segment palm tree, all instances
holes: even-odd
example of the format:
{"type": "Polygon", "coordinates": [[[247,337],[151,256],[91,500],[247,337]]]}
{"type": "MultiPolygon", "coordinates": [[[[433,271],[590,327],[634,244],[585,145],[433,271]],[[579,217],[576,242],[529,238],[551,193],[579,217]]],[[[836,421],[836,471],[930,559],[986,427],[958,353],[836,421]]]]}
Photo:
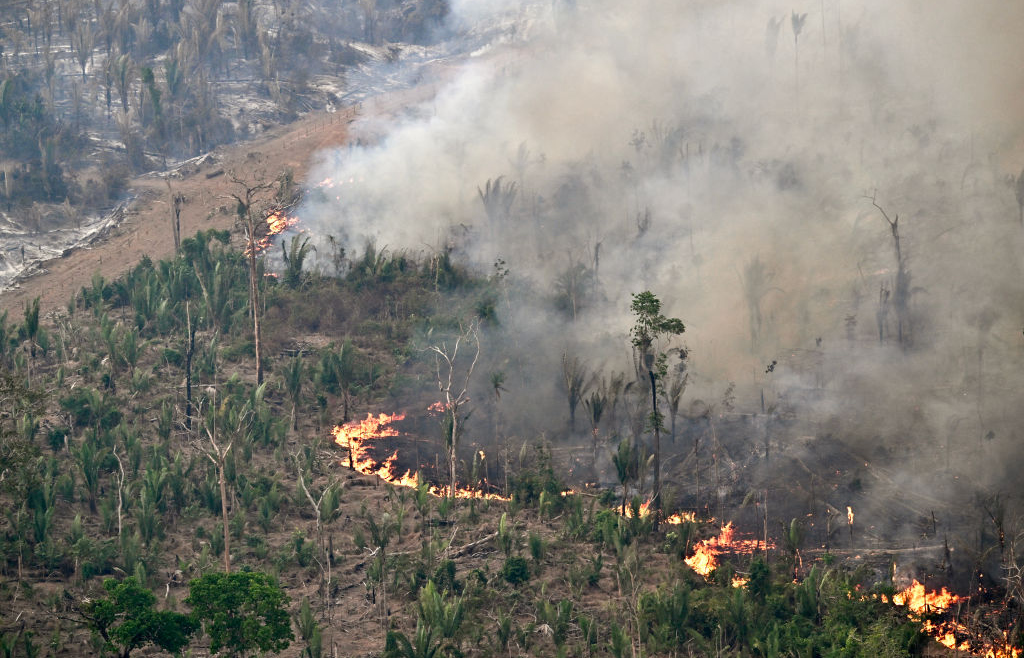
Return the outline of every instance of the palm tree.
{"type": "Polygon", "coordinates": [[[291,402],[291,423],[293,431],[297,431],[297,408],[300,401],[304,370],[303,361],[301,353],[295,356],[285,370],[285,380],[286,386],[291,402]]]}
{"type": "Polygon", "coordinates": [[[111,61],[110,65],[112,68],[112,76],[121,101],[123,111],[126,115],[129,110],[129,97],[130,87],[133,81],[135,71],[134,64],[129,54],[122,54],[111,61]]]}
{"type": "Polygon", "coordinates": [[[311,250],[315,252],[315,247],[309,244],[310,237],[295,236],[290,240],[288,248],[282,240],[282,249],[285,266],[285,271],[282,278],[285,284],[294,289],[298,288],[302,282],[302,270],[304,261],[311,250]]]}
{"type": "Polygon", "coordinates": [[[797,518],[793,518],[788,528],[783,527],[783,545],[790,554],[793,560],[794,579],[798,579],[799,575],[799,570],[802,565],[801,549],[805,538],[805,530],[801,521],[797,518]]]}
{"type": "Polygon", "coordinates": [[[598,451],[599,426],[608,402],[607,385],[606,380],[602,380],[601,386],[596,390],[592,391],[589,397],[583,400],[584,407],[587,411],[588,419],[591,425],[592,436],[593,467],[596,473],[596,466],[598,451]]]}
{"type": "Polygon", "coordinates": [[[623,438],[619,443],[617,451],[611,455],[619,481],[623,489],[621,508],[622,515],[625,516],[626,510],[626,503],[628,495],[628,484],[637,478],[638,468],[637,454],[633,447],[629,438],[623,438]]]}
{"type": "Polygon", "coordinates": [[[569,420],[570,432],[575,432],[575,414],[578,405],[585,395],[592,382],[586,365],[577,357],[569,358],[567,353],[563,353],[562,362],[562,371],[564,388],[569,406],[569,420]]]}

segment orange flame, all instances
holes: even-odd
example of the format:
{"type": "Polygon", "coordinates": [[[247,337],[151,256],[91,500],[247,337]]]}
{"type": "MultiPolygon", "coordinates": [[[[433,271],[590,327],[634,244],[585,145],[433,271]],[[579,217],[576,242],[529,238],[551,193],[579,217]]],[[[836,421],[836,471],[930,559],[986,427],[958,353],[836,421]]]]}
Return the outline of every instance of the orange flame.
{"type": "MultiPolygon", "coordinates": [[[[397,450],[381,463],[370,454],[369,442],[383,438],[399,436],[400,432],[393,427],[393,423],[405,419],[405,414],[398,413],[389,415],[382,413],[377,416],[368,414],[366,419],[336,426],[332,430],[334,441],[349,452],[348,462],[354,470],[367,475],[374,475],[396,486],[415,488],[419,485],[416,476],[410,469],[400,474],[397,470],[396,464],[398,457],[397,450]]],[[[455,498],[480,498],[502,500],[509,500],[499,495],[467,488],[456,488],[455,498]]],[[[439,497],[447,497],[447,487],[431,485],[428,492],[439,497]]]]}
{"type": "MultiPolygon", "coordinates": [[[[696,522],[696,515],[692,512],[678,512],[663,519],[662,523],[673,525],[679,525],[686,522],[696,522]]],[[[639,507],[639,518],[647,517],[651,512],[652,500],[647,500],[639,507]]],[[[627,506],[625,512],[626,518],[633,518],[633,510],[631,506],[627,506]]]]}
{"type": "MultiPolygon", "coordinates": [[[[711,573],[719,566],[718,556],[723,552],[744,553],[748,554],[771,547],[766,545],[764,541],[758,540],[744,540],[735,538],[735,530],[731,521],[722,527],[718,536],[699,542],[695,548],[694,555],[684,560],[692,569],[706,578],[710,577],[711,573]]],[[[742,578],[734,578],[733,585],[737,587],[745,584],[746,580],[742,578]]]]}
{"type": "Polygon", "coordinates": [[[852,526],[854,521],[854,513],[851,506],[847,506],[847,514],[848,524],[852,526]]]}
{"type": "Polygon", "coordinates": [[[965,599],[950,592],[944,587],[938,592],[926,592],[925,586],[915,579],[910,586],[894,595],[892,600],[896,605],[905,606],[911,611],[917,613],[925,613],[945,611],[952,605],[965,599]]]}
{"type": "MultiPolygon", "coordinates": [[[[1021,650],[1012,646],[1005,631],[1001,640],[994,642],[978,640],[967,626],[954,620],[943,621],[939,620],[926,619],[921,622],[923,630],[941,644],[951,649],[989,658],[1020,658],[1021,650]]],[[[919,615],[945,612],[955,604],[965,601],[968,597],[953,594],[943,587],[940,591],[926,591],[924,585],[915,579],[910,586],[894,595],[893,602],[897,605],[906,606],[910,612],[908,616],[912,619],[919,619],[919,615]]]]}
{"type": "MultiPolygon", "coordinates": [[[[255,252],[258,254],[267,249],[270,245],[274,237],[289,228],[295,225],[299,222],[299,218],[294,216],[290,216],[281,211],[273,211],[266,216],[267,229],[266,234],[255,240],[254,245],[255,252]]],[[[248,248],[246,248],[246,255],[250,254],[248,248]]]]}

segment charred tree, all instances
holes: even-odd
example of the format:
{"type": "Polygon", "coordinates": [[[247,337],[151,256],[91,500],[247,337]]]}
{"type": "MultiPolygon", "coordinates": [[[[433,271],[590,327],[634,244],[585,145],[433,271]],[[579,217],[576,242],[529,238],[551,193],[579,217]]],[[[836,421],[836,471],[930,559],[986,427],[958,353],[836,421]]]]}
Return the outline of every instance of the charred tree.
{"type": "Polygon", "coordinates": [[[458,441],[463,430],[462,423],[465,419],[464,407],[469,401],[468,386],[480,354],[479,326],[477,320],[473,320],[467,325],[462,327],[452,343],[445,341],[427,348],[435,357],[435,371],[438,388],[441,394],[444,408],[444,418],[442,424],[448,461],[449,479],[449,498],[454,498],[456,489],[456,474],[458,441]],[[465,350],[461,357],[459,353],[464,346],[472,350],[472,355],[468,357],[469,363],[465,363],[467,358],[465,350]]]}
{"type": "MultiPolygon", "coordinates": [[[[907,257],[902,248],[898,214],[891,218],[883,207],[877,203],[875,194],[870,199],[874,207],[879,210],[890,229],[897,269],[893,289],[891,293],[891,302],[896,315],[897,329],[897,340],[901,348],[905,349],[909,346],[912,334],[909,312],[909,299],[911,295],[910,281],[911,277],[907,267],[907,257]]],[[[880,290],[879,307],[879,331],[880,343],[883,339],[883,329],[890,298],[890,290],[883,284],[880,290]]]]}

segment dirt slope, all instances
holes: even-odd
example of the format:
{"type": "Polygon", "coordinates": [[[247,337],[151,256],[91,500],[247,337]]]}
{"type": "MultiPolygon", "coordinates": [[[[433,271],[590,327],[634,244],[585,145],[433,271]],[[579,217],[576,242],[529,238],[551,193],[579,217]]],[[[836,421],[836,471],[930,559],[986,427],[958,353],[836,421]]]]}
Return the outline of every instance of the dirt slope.
{"type": "MultiPolygon", "coordinates": [[[[297,183],[302,184],[316,152],[321,149],[344,144],[348,136],[350,124],[360,115],[389,115],[412,103],[420,102],[432,96],[437,89],[432,85],[422,85],[411,89],[388,94],[356,107],[351,107],[332,113],[316,113],[291,124],[274,128],[256,139],[216,149],[209,160],[198,165],[186,164],[170,176],[173,192],[184,194],[186,199],[181,214],[181,232],[183,239],[199,230],[233,228],[234,214],[217,210],[223,206],[230,207],[229,193],[239,190],[226,172],[236,172],[242,179],[260,170],[269,181],[290,168],[297,183]]],[[[144,254],[156,259],[169,257],[174,251],[165,175],[148,173],[133,180],[129,188],[135,199],[125,220],[105,239],[86,249],[78,249],[63,257],[43,263],[43,272],[23,281],[16,288],[0,293],[0,312],[8,309],[11,320],[18,320],[26,301],[40,296],[42,315],[66,306],[72,292],[89,283],[95,271],[110,280],[132,267],[144,254]]]]}

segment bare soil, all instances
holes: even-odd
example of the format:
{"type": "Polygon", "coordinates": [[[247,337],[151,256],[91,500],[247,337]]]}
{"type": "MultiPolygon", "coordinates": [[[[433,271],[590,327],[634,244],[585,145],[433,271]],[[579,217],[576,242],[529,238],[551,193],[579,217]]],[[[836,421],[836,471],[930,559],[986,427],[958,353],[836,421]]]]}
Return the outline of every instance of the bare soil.
{"type": "Polygon", "coordinates": [[[234,228],[235,216],[229,194],[240,191],[229,174],[251,180],[256,174],[270,182],[289,169],[297,183],[302,186],[317,151],[345,144],[349,136],[349,126],[361,115],[387,116],[407,106],[430,98],[437,89],[433,84],[421,86],[381,96],[358,106],[348,107],[333,113],[319,112],[287,125],[274,127],[255,139],[218,148],[200,165],[188,163],[171,172],[153,172],[134,178],[129,187],[133,199],[126,219],[105,238],[87,248],[74,250],[62,257],[43,263],[43,271],[0,293],[0,312],[7,310],[12,319],[17,319],[26,302],[39,296],[43,315],[66,306],[72,293],[89,284],[96,272],[108,280],[116,278],[147,256],[155,260],[170,257],[175,252],[166,180],[170,180],[173,193],[186,196],[180,218],[182,239],[202,230],[234,228]]]}

